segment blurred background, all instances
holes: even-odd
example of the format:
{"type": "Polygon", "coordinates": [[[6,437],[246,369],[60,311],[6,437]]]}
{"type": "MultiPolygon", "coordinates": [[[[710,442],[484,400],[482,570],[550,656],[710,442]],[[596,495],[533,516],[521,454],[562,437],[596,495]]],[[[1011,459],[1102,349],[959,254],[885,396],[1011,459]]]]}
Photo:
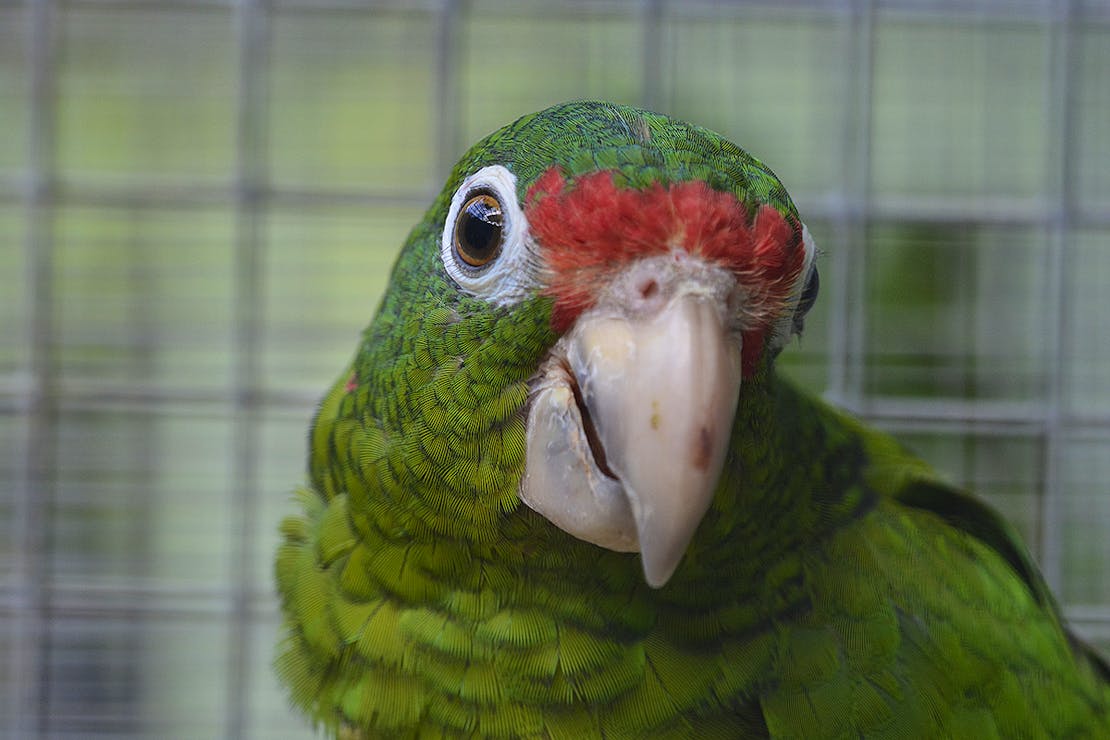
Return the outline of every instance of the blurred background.
{"type": "Polygon", "coordinates": [[[952,479],[989,499],[1022,531],[1078,632],[1110,651],[1110,38],[1110,1],[794,0],[790,2],[361,2],[354,0],[0,1],[0,733],[7,737],[309,737],[309,727],[290,712],[269,668],[279,622],[269,571],[277,527],[303,474],[305,435],[314,404],[343,366],[374,309],[395,253],[459,154],[479,137],[522,114],[568,98],[599,97],[646,106],[717,129],[768,163],[783,178],[822,249],[822,295],[802,340],[782,354],[782,366],[800,382],[898,435],[952,479]]]}

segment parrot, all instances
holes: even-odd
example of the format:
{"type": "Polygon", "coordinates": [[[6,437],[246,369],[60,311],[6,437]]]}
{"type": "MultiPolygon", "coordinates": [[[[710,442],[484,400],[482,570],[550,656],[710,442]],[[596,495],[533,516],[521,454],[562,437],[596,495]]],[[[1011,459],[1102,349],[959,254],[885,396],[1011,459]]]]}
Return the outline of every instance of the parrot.
{"type": "Polygon", "coordinates": [[[1042,575],[1012,526],[974,495],[946,482],[904,446],[775,372],[775,358],[800,332],[819,291],[818,248],[781,181],[766,165],[718,133],[665,115],[605,101],[572,101],[525,116],[484,138],[464,155],[401,249],[375,316],[317,411],[309,431],[306,482],[294,493],[299,512],[281,522],[274,572],[284,623],[273,663],[293,707],[334,737],[568,738],[1110,737],[1110,666],[1070,631],[1042,575]]]}

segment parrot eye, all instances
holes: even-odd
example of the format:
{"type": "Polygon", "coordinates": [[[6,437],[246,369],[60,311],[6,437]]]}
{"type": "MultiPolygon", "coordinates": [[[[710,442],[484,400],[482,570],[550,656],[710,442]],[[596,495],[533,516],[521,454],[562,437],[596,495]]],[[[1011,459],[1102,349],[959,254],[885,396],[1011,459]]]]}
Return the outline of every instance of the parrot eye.
{"type": "Polygon", "coordinates": [[[455,221],[453,245],[455,253],[464,263],[472,268],[481,268],[496,258],[499,254],[503,239],[503,216],[501,206],[496,197],[488,193],[480,193],[469,198],[459,211],[455,221]]]}
{"type": "Polygon", "coordinates": [[[776,354],[784,347],[791,337],[802,333],[806,315],[813,306],[817,298],[820,284],[816,262],[818,250],[812,236],[803,223],[801,227],[804,255],[804,264],[792,291],[797,300],[792,301],[793,310],[784,314],[776,323],[770,349],[776,354]]]}
{"type": "Polygon", "coordinates": [[[802,224],[803,247],[805,251],[805,264],[798,284],[795,289],[798,293],[798,298],[790,322],[789,332],[795,335],[800,335],[803,330],[806,315],[813,306],[818,296],[820,283],[818,271],[816,264],[817,248],[812,237],[807,228],[802,224]]]}
{"type": "Polygon", "coordinates": [[[515,304],[536,291],[540,261],[529,233],[527,220],[518,201],[516,176],[507,168],[500,165],[489,165],[465,178],[453,195],[443,226],[440,247],[440,257],[446,273],[463,291],[497,305],[515,304]]]}
{"type": "Polygon", "coordinates": [[[804,320],[806,315],[813,306],[818,296],[820,280],[817,268],[813,266],[807,279],[793,316],[793,325],[795,334],[801,334],[804,327],[804,320]]]}
{"type": "Polygon", "coordinates": [[[819,291],[820,280],[817,268],[814,266],[811,271],[799,300],[796,311],[800,314],[808,313],[816,301],[819,291]]]}

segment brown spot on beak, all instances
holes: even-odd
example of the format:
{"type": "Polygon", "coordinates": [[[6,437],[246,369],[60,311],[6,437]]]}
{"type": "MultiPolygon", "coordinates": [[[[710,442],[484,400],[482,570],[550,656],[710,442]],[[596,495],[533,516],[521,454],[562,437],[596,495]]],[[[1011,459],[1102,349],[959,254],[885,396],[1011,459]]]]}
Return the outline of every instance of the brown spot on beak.
{"type": "Polygon", "coordinates": [[[710,462],[712,453],[712,436],[708,427],[703,426],[698,429],[697,437],[694,442],[692,460],[692,465],[699,470],[706,470],[710,462]]]}

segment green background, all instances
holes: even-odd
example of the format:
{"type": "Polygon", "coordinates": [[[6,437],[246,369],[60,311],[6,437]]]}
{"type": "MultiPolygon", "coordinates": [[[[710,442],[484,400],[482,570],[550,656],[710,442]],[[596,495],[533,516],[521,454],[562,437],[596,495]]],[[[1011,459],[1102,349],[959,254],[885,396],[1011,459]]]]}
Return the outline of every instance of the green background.
{"type": "Polygon", "coordinates": [[[800,382],[895,432],[952,479],[983,494],[1021,529],[1078,630],[1110,651],[1110,83],[1110,3],[1094,2],[666,2],[11,2],[0,2],[0,732],[12,737],[307,737],[307,725],[289,711],[269,669],[278,623],[269,570],[278,525],[303,474],[305,434],[314,403],[344,365],[376,305],[394,255],[457,156],[475,139],[522,114],[568,98],[601,97],[654,108],[719,130],[769,164],[785,182],[821,248],[822,293],[803,340],[782,354],[782,365],[800,382]]]}

